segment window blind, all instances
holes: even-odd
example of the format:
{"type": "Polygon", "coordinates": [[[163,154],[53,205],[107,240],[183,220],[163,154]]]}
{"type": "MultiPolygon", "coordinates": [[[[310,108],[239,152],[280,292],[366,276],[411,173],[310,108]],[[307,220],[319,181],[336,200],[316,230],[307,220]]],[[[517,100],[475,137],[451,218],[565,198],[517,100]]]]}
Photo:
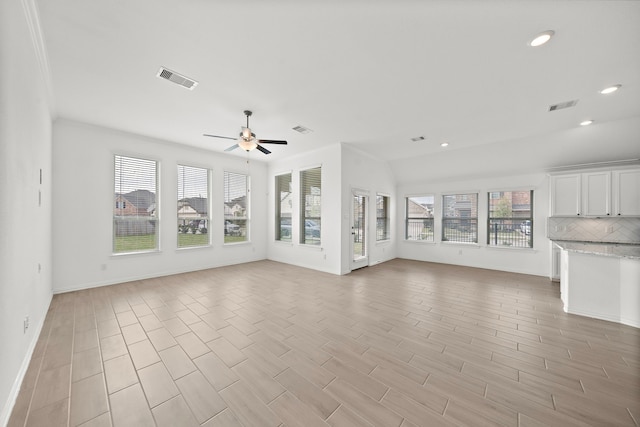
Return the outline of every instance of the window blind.
{"type": "Polygon", "coordinates": [[[114,185],[113,226],[113,253],[130,253],[151,251],[158,249],[157,229],[159,225],[157,214],[158,210],[156,197],[157,191],[157,162],[151,160],[114,155],[114,185]]]}
{"type": "Polygon", "coordinates": [[[209,174],[208,169],[181,165],[177,165],[177,181],[178,185],[177,204],[177,222],[178,244],[178,248],[210,245],[209,235],[210,218],[209,199],[209,174]]]}
{"type": "Polygon", "coordinates": [[[230,243],[248,241],[249,222],[248,209],[248,175],[240,174],[224,171],[224,243],[230,243]]]}
{"type": "Polygon", "coordinates": [[[275,227],[275,240],[282,241],[291,241],[292,237],[292,173],[286,174],[275,176],[275,194],[276,198],[275,203],[275,218],[276,222],[275,227]]]}
{"type": "Polygon", "coordinates": [[[314,168],[300,171],[300,244],[321,245],[321,167],[314,168]]]}

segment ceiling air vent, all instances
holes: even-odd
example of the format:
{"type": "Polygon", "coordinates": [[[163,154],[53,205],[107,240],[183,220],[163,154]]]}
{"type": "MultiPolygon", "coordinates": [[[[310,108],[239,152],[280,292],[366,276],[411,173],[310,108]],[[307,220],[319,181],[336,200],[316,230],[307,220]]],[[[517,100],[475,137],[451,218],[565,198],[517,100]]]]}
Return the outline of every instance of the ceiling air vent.
{"type": "Polygon", "coordinates": [[[423,136],[417,136],[419,137],[415,137],[411,138],[411,141],[416,142],[420,141],[425,140],[425,137],[423,136]]]}
{"type": "Polygon", "coordinates": [[[177,84],[187,89],[192,90],[198,85],[198,82],[194,80],[175,72],[163,67],[161,67],[156,76],[177,84]]]}
{"type": "Polygon", "coordinates": [[[568,101],[556,104],[549,106],[549,112],[567,108],[573,107],[577,104],[578,100],[570,100],[572,101],[568,101]]]}
{"type": "Polygon", "coordinates": [[[305,127],[300,125],[293,127],[292,129],[298,132],[303,134],[307,134],[311,132],[311,129],[305,127]]]}

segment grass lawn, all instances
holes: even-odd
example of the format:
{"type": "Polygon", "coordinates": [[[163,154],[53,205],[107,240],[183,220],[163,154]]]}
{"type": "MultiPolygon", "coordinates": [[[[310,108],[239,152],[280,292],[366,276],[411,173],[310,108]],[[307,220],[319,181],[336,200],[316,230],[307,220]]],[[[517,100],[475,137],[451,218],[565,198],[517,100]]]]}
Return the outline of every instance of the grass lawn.
{"type": "Polygon", "coordinates": [[[245,242],[247,240],[246,236],[237,236],[225,235],[224,238],[224,242],[225,244],[228,243],[245,242]]]}
{"type": "Polygon", "coordinates": [[[147,234],[149,235],[131,236],[116,236],[114,244],[114,253],[121,253],[153,250],[157,248],[156,241],[156,234],[147,234]]]}
{"type": "Polygon", "coordinates": [[[182,233],[178,233],[178,247],[205,246],[209,244],[209,234],[200,234],[182,233]]]}

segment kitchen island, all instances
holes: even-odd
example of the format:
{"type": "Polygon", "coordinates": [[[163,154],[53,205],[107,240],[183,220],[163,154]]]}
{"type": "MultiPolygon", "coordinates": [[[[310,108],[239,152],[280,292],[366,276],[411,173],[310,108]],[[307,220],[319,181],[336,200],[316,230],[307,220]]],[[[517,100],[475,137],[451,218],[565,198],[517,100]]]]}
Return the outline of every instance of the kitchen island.
{"type": "Polygon", "coordinates": [[[640,328],[640,245],[630,244],[598,243],[569,241],[553,241],[561,250],[560,290],[565,312],[616,322],[640,328]]]}

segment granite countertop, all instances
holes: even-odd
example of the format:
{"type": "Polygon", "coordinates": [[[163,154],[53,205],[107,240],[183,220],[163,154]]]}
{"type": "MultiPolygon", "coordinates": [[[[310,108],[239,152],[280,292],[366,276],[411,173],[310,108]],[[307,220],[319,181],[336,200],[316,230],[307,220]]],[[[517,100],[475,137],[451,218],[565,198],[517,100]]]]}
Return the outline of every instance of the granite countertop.
{"type": "Polygon", "coordinates": [[[640,244],[632,244],[597,242],[566,241],[560,240],[552,240],[555,244],[564,250],[580,253],[607,256],[636,259],[640,259],[640,244]]]}

